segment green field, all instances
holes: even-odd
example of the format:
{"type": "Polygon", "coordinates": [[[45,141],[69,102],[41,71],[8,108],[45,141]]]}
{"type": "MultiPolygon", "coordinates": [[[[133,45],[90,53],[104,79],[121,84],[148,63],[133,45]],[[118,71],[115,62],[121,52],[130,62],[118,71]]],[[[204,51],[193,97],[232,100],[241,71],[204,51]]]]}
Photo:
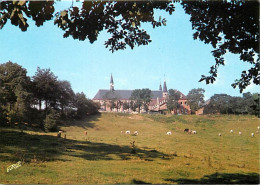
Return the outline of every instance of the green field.
{"type": "Polygon", "coordinates": [[[259,137],[259,133],[251,137],[252,132],[256,133],[257,129],[260,124],[259,118],[252,116],[237,116],[233,115],[227,116],[218,115],[200,116],[194,116],[138,115],[104,113],[90,117],[84,121],[69,121],[60,128],[66,132],[66,140],[62,132],[62,138],[58,138],[56,133],[45,133],[35,129],[28,129],[22,132],[17,128],[0,128],[0,183],[17,184],[35,184],[40,183],[49,184],[127,184],[132,183],[137,184],[142,183],[162,184],[189,183],[210,184],[214,183],[229,184],[233,183],[240,184],[259,183],[259,137]],[[22,166],[7,173],[7,167],[18,162],[22,160],[22,166]],[[121,134],[127,130],[133,131],[138,130],[138,136],[121,134]],[[189,134],[182,132],[186,128],[196,130],[198,134],[189,134]],[[172,131],[172,135],[166,135],[166,131],[172,131]],[[234,130],[233,135],[228,131],[234,130]],[[87,137],[83,134],[87,130],[87,137]],[[218,136],[219,132],[223,136],[218,136]],[[241,131],[242,135],[237,134],[241,131]]]}

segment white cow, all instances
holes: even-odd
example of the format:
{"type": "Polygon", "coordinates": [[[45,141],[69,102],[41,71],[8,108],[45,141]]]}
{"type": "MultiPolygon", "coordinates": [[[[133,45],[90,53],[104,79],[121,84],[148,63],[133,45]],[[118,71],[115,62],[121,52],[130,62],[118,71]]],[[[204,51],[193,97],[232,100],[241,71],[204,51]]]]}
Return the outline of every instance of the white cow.
{"type": "Polygon", "coordinates": [[[167,135],[171,135],[173,133],[170,131],[165,134],[167,135]]]}
{"type": "Polygon", "coordinates": [[[233,133],[233,130],[230,130],[230,133],[233,133]]]}
{"type": "Polygon", "coordinates": [[[254,137],[254,133],[251,133],[251,136],[254,137]]]}
{"type": "Polygon", "coordinates": [[[124,133],[129,134],[130,134],[130,130],[128,130],[124,133]]]}
{"type": "Polygon", "coordinates": [[[136,131],[135,130],[134,135],[138,135],[138,131],[136,131]]]}
{"type": "Polygon", "coordinates": [[[242,135],[242,132],[239,132],[239,135],[242,135]]]}

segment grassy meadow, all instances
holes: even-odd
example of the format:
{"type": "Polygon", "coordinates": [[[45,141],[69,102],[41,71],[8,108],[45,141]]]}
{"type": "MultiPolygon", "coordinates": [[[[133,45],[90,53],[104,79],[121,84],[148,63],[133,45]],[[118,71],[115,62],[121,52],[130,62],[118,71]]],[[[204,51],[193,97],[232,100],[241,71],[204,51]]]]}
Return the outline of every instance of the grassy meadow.
{"type": "Polygon", "coordinates": [[[260,137],[258,133],[251,137],[252,132],[256,133],[257,129],[260,124],[259,118],[252,116],[220,115],[198,116],[184,115],[178,116],[156,115],[138,115],[106,113],[90,117],[84,121],[70,121],[64,124],[59,128],[66,131],[66,140],[63,132],[61,138],[57,138],[57,133],[47,133],[31,128],[22,132],[17,128],[0,128],[0,184],[35,184],[39,183],[50,184],[141,184],[147,183],[158,184],[197,184],[210,184],[214,183],[225,184],[240,184],[259,183],[259,157],[260,137]],[[7,173],[7,167],[18,162],[22,160],[22,166],[7,173]],[[182,132],[186,128],[196,130],[198,134],[189,134],[182,132]],[[140,133],[136,136],[131,134],[136,130],[140,133]],[[130,135],[125,134],[125,130],[131,130],[130,135]],[[167,131],[172,131],[172,135],[166,135],[167,131]],[[228,131],[234,130],[233,135],[228,131]],[[83,133],[87,129],[87,136],[83,133]],[[242,135],[237,134],[241,131],[242,135]]]}

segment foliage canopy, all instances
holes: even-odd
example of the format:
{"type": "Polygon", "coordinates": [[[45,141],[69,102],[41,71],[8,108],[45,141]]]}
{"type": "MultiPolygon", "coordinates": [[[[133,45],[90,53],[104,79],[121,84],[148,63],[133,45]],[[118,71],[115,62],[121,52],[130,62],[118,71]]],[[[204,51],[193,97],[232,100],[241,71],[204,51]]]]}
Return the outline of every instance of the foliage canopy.
{"type": "MultiPolygon", "coordinates": [[[[166,20],[160,16],[158,21],[154,19],[154,11],[157,9],[163,10],[171,15],[175,9],[174,2],[170,1],[110,1],[106,2],[98,1],[84,1],[81,8],[73,5],[59,12],[55,11],[55,3],[59,3],[52,1],[0,1],[0,28],[1,30],[9,19],[13,25],[18,26],[22,31],[26,31],[29,26],[27,19],[32,19],[37,26],[41,26],[45,22],[50,20],[55,17],[54,24],[64,31],[63,37],[73,37],[74,39],[83,40],[87,39],[92,43],[96,41],[100,32],[105,30],[112,36],[105,43],[105,47],[109,47],[109,50],[113,52],[121,49],[125,49],[128,45],[132,50],[135,46],[148,45],[151,41],[150,35],[145,30],[140,28],[142,23],[151,23],[154,28],[162,25],[166,25],[166,20]]],[[[224,55],[228,52],[240,55],[240,60],[251,64],[252,68],[242,71],[240,79],[235,81],[232,85],[234,88],[238,86],[241,93],[252,82],[258,86],[260,81],[259,44],[259,1],[182,1],[181,4],[187,14],[191,15],[190,20],[195,31],[193,38],[198,39],[207,44],[211,44],[214,49],[212,53],[215,59],[215,64],[209,69],[210,76],[202,75],[200,81],[206,81],[206,84],[213,83],[216,79],[218,71],[218,67],[225,64],[224,55]]]]}

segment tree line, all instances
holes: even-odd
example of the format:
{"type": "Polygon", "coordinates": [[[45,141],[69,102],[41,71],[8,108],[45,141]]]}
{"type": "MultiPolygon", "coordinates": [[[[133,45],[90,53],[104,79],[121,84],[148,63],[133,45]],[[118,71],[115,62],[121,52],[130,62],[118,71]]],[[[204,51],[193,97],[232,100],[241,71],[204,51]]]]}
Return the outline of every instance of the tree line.
{"type": "Polygon", "coordinates": [[[189,105],[193,114],[198,110],[201,108],[204,108],[203,114],[243,114],[258,115],[259,113],[259,97],[258,93],[255,93],[251,94],[250,92],[244,93],[243,92],[242,97],[236,97],[225,94],[215,94],[211,96],[209,100],[205,101],[204,96],[205,90],[201,88],[196,88],[198,89],[194,89],[190,90],[187,96],[188,102],[189,105]]]}
{"type": "Polygon", "coordinates": [[[21,123],[35,124],[47,131],[54,131],[61,120],[72,119],[81,119],[88,115],[92,115],[98,113],[99,105],[88,99],[84,93],[75,93],[72,89],[70,82],[63,80],[59,80],[50,69],[42,69],[38,67],[35,75],[31,77],[27,76],[27,70],[18,64],[17,64],[10,61],[0,65],[0,126],[11,125],[21,123]]]}
{"type": "Polygon", "coordinates": [[[233,97],[229,95],[225,94],[216,94],[210,98],[209,103],[205,105],[204,112],[206,114],[233,114],[243,114],[258,115],[259,117],[259,95],[256,93],[252,94],[249,92],[245,93],[244,92],[242,97],[233,97]]]}
{"type": "MultiPolygon", "coordinates": [[[[195,88],[190,90],[186,97],[187,99],[187,103],[190,107],[191,111],[191,114],[195,114],[199,109],[204,108],[204,114],[242,114],[259,115],[259,95],[256,93],[252,94],[249,92],[242,94],[242,97],[235,97],[225,94],[214,94],[210,99],[206,101],[204,96],[205,90],[201,88],[195,88]]],[[[123,110],[127,110],[140,111],[142,109],[147,112],[150,103],[152,99],[152,91],[147,88],[142,89],[136,89],[132,92],[128,102],[122,102],[115,92],[116,91],[109,91],[104,97],[110,105],[110,112],[114,109],[119,109],[123,106],[123,110]]],[[[179,101],[181,97],[181,94],[178,90],[170,89],[169,88],[168,93],[166,100],[167,104],[167,110],[169,113],[182,107],[179,101]]]]}

